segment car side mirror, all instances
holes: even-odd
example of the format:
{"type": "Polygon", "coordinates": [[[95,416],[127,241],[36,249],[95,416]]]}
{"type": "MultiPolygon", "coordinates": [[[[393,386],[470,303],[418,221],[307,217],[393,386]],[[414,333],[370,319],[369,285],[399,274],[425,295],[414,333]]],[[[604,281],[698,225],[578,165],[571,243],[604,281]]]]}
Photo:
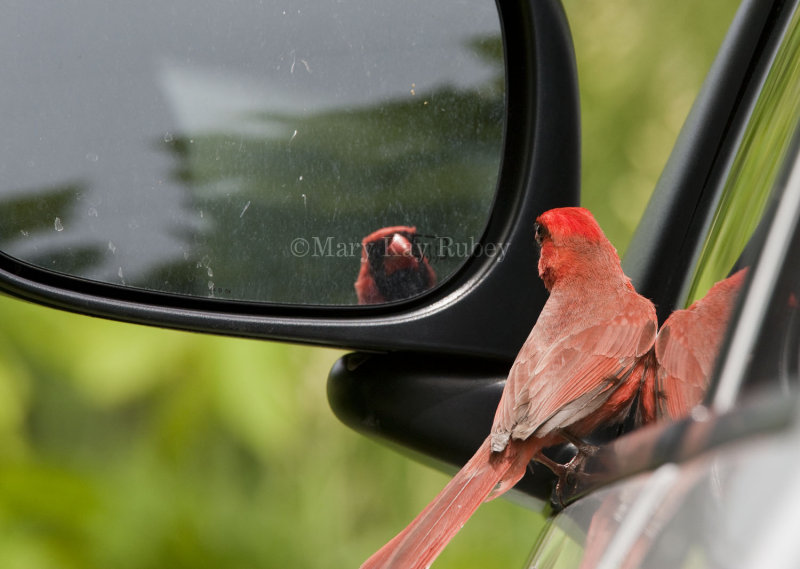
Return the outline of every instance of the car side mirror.
{"type": "Polygon", "coordinates": [[[59,15],[21,4],[5,22],[30,23],[30,34],[14,31],[16,56],[0,73],[7,88],[0,102],[12,122],[0,154],[4,174],[0,189],[0,288],[8,294],[58,308],[132,322],[197,331],[370,350],[417,350],[511,359],[525,337],[546,296],[537,276],[532,230],[534,216],[551,207],[577,204],[579,180],[579,118],[575,66],[569,31],[558,0],[474,3],[469,8],[387,2],[346,13],[347,8],[251,8],[255,13],[219,13],[214,3],[193,10],[203,21],[170,20],[161,10],[87,18],[97,35],[55,23],[59,15]],[[378,302],[361,307],[354,285],[362,265],[362,238],[385,225],[413,229],[414,235],[394,233],[380,241],[381,252],[398,251],[395,276],[415,257],[427,256],[432,274],[398,296],[383,293],[378,302]],[[53,55],[35,35],[48,28],[71,48],[53,55]],[[70,38],[106,37],[103,50],[70,38]],[[35,59],[56,67],[48,71],[29,64],[35,59]]]}
{"type": "MultiPolygon", "coordinates": [[[[355,10],[298,3],[248,14],[224,14],[210,1],[171,20],[158,10],[129,17],[124,11],[85,19],[98,27],[95,34],[61,25],[58,15],[24,4],[0,26],[13,24],[17,66],[0,69],[4,89],[0,103],[12,126],[0,151],[0,291],[36,303],[85,314],[169,328],[361,350],[337,362],[328,384],[330,404],[342,421],[365,433],[385,437],[434,458],[455,464],[474,450],[472,443],[487,430],[505,374],[547,296],[537,274],[534,219],[548,208],[579,204],[580,147],[577,78],[570,32],[559,0],[492,1],[453,5],[423,2],[364,2],[355,10]],[[35,36],[48,28],[57,36],[106,37],[104,48],[64,40],[73,49],[49,55],[35,36]],[[385,282],[367,283],[362,275],[374,257],[386,274],[385,282]],[[408,280],[409,266],[425,262],[430,268],[408,280]],[[32,58],[56,67],[46,73],[29,64],[32,58]],[[448,420],[467,412],[470,424],[448,420]],[[30,22],[30,34],[19,32],[20,22],[30,22]]],[[[524,488],[545,495],[550,479],[526,478],[524,488]]]]}

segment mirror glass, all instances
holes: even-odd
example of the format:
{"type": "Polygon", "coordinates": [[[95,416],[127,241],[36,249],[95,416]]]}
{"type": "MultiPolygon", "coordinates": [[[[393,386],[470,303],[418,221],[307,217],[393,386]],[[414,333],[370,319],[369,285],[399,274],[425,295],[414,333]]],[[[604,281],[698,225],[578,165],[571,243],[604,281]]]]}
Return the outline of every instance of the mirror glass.
{"type": "Polygon", "coordinates": [[[429,0],[294,0],[290,1],[146,0],[118,4],[99,0],[67,0],[60,2],[4,2],[0,11],[0,106],[5,131],[0,144],[0,250],[27,263],[91,280],[185,295],[263,302],[331,305],[384,302],[414,296],[442,282],[474,253],[489,216],[500,168],[505,124],[504,62],[498,13],[492,0],[433,2],[429,0]],[[369,271],[382,272],[371,283],[369,271]],[[374,235],[367,248],[361,240],[374,235]]]}

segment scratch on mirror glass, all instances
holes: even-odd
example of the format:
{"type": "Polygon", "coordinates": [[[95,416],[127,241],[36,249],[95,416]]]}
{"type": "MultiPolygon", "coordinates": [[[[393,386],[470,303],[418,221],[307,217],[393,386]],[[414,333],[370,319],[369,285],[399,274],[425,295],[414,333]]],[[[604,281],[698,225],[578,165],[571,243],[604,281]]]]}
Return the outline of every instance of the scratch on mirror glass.
{"type": "Polygon", "coordinates": [[[244,206],[240,214],[240,218],[242,218],[247,210],[251,204],[251,200],[248,200],[244,206]]]}
{"type": "Polygon", "coordinates": [[[59,232],[63,231],[64,228],[61,220],[60,217],[55,217],[54,223],[54,227],[55,231],[59,232]]]}
{"type": "Polygon", "coordinates": [[[118,272],[118,276],[121,282],[121,284],[125,285],[126,283],[123,273],[122,267],[119,267],[118,272]]]}
{"type": "Polygon", "coordinates": [[[293,132],[292,136],[290,138],[289,143],[290,143],[294,140],[298,133],[298,131],[296,128],[293,132]]]}
{"type": "Polygon", "coordinates": [[[207,273],[208,277],[213,277],[214,273],[210,265],[210,258],[207,254],[197,263],[196,268],[205,268],[207,273]]]}
{"type": "MultiPolygon", "coordinates": [[[[290,54],[292,57],[292,62],[290,68],[290,74],[294,74],[295,68],[298,60],[294,50],[291,50],[290,54]]],[[[300,58],[299,61],[304,67],[308,73],[312,72],[309,64],[307,60],[300,58]]]]}

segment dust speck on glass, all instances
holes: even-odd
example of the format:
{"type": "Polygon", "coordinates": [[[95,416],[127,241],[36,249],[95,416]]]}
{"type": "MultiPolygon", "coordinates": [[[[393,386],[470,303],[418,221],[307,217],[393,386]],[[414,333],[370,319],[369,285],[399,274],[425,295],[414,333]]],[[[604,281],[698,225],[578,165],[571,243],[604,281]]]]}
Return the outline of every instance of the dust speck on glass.
{"type": "Polygon", "coordinates": [[[413,226],[440,284],[472,254],[488,220],[500,168],[505,116],[504,64],[499,20],[494,1],[364,0],[219,3],[211,0],[147,1],[111,5],[99,0],[70,0],[56,4],[12,3],[0,7],[0,98],[5,134],[0,144],[0,250],[27,263],[92,280],[179,294],[272,303],[356,304],[354,285],[361,263],[361,239],[384,226],[413,226]]]}

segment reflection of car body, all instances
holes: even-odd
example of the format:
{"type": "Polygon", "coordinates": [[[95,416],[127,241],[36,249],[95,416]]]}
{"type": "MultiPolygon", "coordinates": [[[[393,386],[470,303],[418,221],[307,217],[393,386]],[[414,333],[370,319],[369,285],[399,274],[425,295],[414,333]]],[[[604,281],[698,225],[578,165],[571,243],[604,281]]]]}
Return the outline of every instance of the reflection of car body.
{"type": "MultiPolygon", "coordinates": [[[[699,296],[738,265],[752,267],[705,408],[681,422],[651,427],[615,440],[589,463],[606,484],[572,501],[556,517],[533,551],[532,567],[578,567],[584,547],[598,567],[793,567],[800,563],[794,537],[793,510],[800,506],[797,477],[798,413],[795,396],[798,373],[798,281],[800,194],[800,91],[800,26],[797,1],[745,0],[624,261],[639,291],[656,301],[662,322],[671,309],[699,296]],[[774,496],[764,476],[782,492],[767,512],[759,506],[774,496]]],[[[330,373],[329,396],[336,413],[349,425],[451,463],[462,462],[485,436],[511,354],[530,323],[534,304],[542,299],[529,258],[532,248],[510,249],[501,264],[486,256],[467,264],[433,292],[399,305],[325,312],[324,307],[263,307],[251,314],[249,305],[151,295],[146,291],[77,282],[3,258],[4,287],[16,295],[75,310],[161,325],[393,352],[349,355],[330,373]]],[[[531,200],[539,207],[575,198],[577,161],[569,127],[578,121],[567,109],[549,132],[565,133],[560,148],[513,131],[505,141],[539,156],[529,163],[510,153],[506,166],[513,170],[493,211],[499,222],[483,238],[530,243],[531,200]],[[524,164],[534,173],[532,188],[563,184],[565,194],[528,199],[524,164]]],[[[509,107],[517,119],[544,118],[529,109],[522,113],[518,94],[536,89],[509,79],[509,107]]],[[[539,498],[550,499],[551,478],[538,469],[519,488],[539,498]]],[[[234,223],[256,209],[247,200],[230,214],[234,223]]],[[[545,19],[535,37],[541,39],[559,27],[545,19]]],[[[534,8],[549,18],[557,2],[541,2],[534,8]]],[[[548,113],[568,100],[549,98],[548,113]]],[[[543,64],[537,78],[552,78],[543,64]]],[[[211,277],[210,265],[196,266],[211,277]]],[[[343,281],[350,290],[354,275],[343,281]]],[[[565,55],[556,49],[554,63],[565,55]]]]}

